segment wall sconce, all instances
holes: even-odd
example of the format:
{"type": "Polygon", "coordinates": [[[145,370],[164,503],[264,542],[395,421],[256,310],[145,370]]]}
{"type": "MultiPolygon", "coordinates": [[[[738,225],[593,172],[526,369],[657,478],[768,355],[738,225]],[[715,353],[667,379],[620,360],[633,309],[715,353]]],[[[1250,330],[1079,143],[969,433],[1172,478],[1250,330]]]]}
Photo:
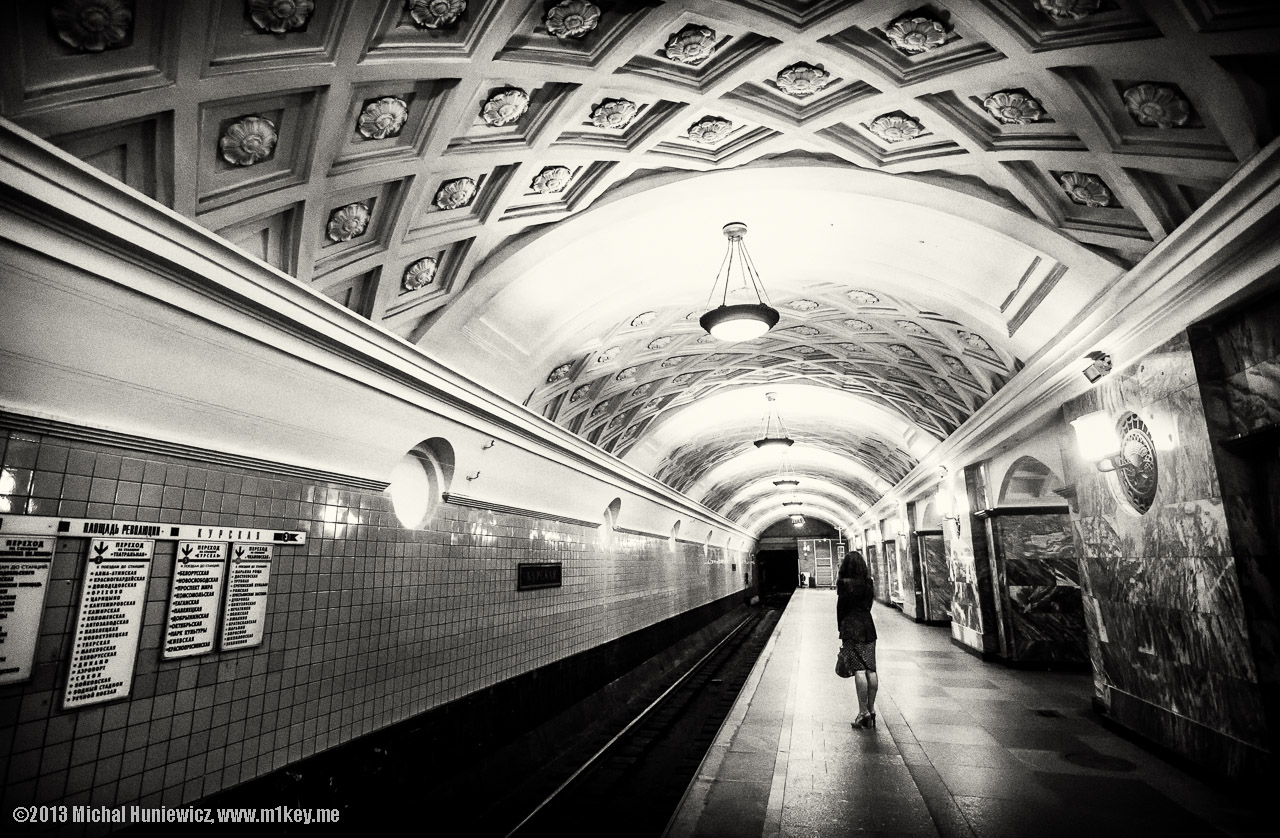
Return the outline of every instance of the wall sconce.
{"type": "Polygon", "coordinates": [[[942,518],[953,523],[957,538],[961,533],[961,523],[959,515],[955,509],[955,498],[945,487],[940,487],[935,499],[935,508],[942,518]]]}
{"type": "Polygon", "coordinates": [[[1157,466],[1155,445],[1145,424],[1134,413],[1126,413],[1119,423],[1114,423],[1104,409],[1081,416],[1071,422],[1076,435],[1078,450],[1086,461],[1094,463],[1100,472],[1120,471],[1127,485],[1132,485],[1137,492],[1153,494],[1157,477],[1157,466]]]}
{"type": "Polygon", "coordinates": [[[1092,351],[1085,357],[1092,362],[1083,371],[1083,373],[1090,383],[1094,383],[1109,373],[1112,369],[1112,360],[1109,354],[1099,351],[1092,351]]]}

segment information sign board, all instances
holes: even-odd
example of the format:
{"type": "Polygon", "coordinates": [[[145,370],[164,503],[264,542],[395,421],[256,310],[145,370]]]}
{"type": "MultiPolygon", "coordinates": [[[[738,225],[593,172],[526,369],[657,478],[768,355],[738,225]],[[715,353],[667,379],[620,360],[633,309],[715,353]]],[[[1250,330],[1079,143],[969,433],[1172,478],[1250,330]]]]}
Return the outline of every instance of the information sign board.
{"type": "Polygon", "coordinates": [[[233,543],[231,547],[231,563],[227,594],[225,599],[220,647],[223,651],[254,647],[262,643],[265,629],[266,608],[273,549],[271,545],[252,543],[233,543]]]}
{"type": "Polygon", "coordinates": [[[12,536],[0,536],[0,684],[20,682],[30,677],[56,541],[53,537],[12,536]]]}
{"type": "Polygon", "coordinates": [[[175,557],[168,613],[162,645],[162,657],[166,659],[194,656],[214,651],[217,619],[226,570],[228,545],[222,542],[201,542],[179,541],[175,557]]]}

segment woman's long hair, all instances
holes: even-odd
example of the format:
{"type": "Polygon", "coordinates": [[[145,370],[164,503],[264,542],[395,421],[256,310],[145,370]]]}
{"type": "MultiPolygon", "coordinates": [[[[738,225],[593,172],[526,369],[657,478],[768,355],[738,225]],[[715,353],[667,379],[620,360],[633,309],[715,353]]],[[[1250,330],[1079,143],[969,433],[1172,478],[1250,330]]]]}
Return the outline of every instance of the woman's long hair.
{"type": "Polygon", "coordinates": [[[846,555],[840,567],[838,578],[857,579],[870,579],[870,572],[869,567],[865,559],[858,550],[850,550],[846,555]]]}

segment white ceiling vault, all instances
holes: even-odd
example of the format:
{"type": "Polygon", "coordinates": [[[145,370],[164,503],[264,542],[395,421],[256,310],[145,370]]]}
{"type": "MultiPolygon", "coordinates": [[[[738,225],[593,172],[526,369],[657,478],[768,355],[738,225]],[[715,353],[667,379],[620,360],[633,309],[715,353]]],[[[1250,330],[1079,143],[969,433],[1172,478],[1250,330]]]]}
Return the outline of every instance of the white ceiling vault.
{"type": "Polygon", "coordinates": [[[3,115],[213,231],[461,371],[742,524],[761,529],[790,509],[772,484],[779,462],[754,449],[770,391],[795,443],[789,462],[802,483],[795,497],[841,525],[861,514],[958,428],[1274,136],[1280,4],[1226,0],[736,0],[582,2],[578,0],[60,0],[4,4],[3,115]],[[746,245],[783,320],[765,337],[739,345],[714,342],[697,326],[726,246],[719,229],[730,220],[748,224],[746,245]]]}

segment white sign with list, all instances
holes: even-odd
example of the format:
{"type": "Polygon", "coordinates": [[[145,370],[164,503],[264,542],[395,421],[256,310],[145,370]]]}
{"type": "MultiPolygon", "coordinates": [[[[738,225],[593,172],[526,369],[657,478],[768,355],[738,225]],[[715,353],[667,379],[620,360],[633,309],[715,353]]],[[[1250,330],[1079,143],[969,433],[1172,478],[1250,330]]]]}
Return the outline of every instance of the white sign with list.
{"type": "Polygon", "coordinates": [[[51,537],[0,536],[0,684],[19,682],[30,678],[56,539],[51,537]]]}
{"type": "Polygon", "coordinates": [[[141,630],[154,545],[152,540],[109,538],[92,538],[88,545],[88,556],[73,643],[63,708],[68,709],[126,697],[130,693],[141,630]]]}
{"type": "Polygon", "coordinates": [[[222,632],[220,647],[223,651],[253,647],[262,643],[265,627],[266,607],[272,556],[272,545],[234,542],[231,548],[231,569],[224,609],[222,632]]]}
{"type": "Polygon", "coordinates": [[[227,544],[222,542],[202,542],[178,541],[175,559],[169,606],[162,647],[162,657],[166,659],[194,656],[213,651],[218,610],[226,570],[227,544]]]}

